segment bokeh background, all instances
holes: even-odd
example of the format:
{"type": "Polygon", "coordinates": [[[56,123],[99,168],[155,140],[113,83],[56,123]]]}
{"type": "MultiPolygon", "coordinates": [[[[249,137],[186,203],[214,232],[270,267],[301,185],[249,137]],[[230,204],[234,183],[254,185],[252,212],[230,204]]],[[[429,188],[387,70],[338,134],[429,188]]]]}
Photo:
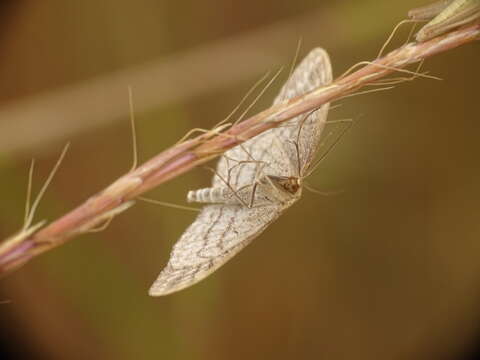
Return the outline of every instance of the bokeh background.
{"type": "MultiPolygon", "coordinates": [[[[399,85],[392,90],[345,99],[330,113],[330,120],[352,118],[356,122],[308,182],[317,189],[341,193],[326,197],[309,193],[232,261],[202,283],[172,296],[151,299],[146,291],[166,262],[171,247],[196,214],[190,212],[141,203],[119,217],[103,232],[84,235],[38,258],[0,281],[0,323],[1,353],[16,359],[386,359],[464,359],[474,356],[476,339],[480,334],[480,125],[478,120],[479,44],[472,44],[428,60],[423,68],[444,81],[421,79],[399,85]]],[[[426,3],[422,0],[386,1],[366,0],[323,1],[127,0],[79,1],[48,0],[5,0],[0,3],[0,238],[5,238],[21,227],[29,161],[33,156],[38,161],[33,185],[37,192],[67,140],[73,145],[41,204],[36,219],[54,219],[74,207],[129,169],[131,162],[131,137],[129,125],[127,85],[133,86],[140,157],[144,161],[178,140],[191,128],[209,128],[225,117],[260,76],[292,61],[299,38],[303,38],[301,56],[317,45],[329,50],[336,77],[356,62],[374,58],[395,24],[404,18],[409,9],[426,3]]],[[[197,169],[149,193],[152,198],[182,204],[187,190],[208,186],[211,175],[206,169],[197,169]]],[[[277,81],[250,113],[268,107],[281,84],[277,81]]],[[[400,44],[408,35],[407,27],[398,34],[392,46],[400,44]]]]}

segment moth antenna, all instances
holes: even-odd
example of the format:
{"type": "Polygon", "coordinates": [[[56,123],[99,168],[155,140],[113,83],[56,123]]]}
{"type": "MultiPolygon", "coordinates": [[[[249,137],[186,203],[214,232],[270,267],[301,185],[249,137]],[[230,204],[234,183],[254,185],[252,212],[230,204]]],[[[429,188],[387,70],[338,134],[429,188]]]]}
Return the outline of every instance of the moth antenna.
{"type": "Polygon", "coordinates": [[[340,141],[346,133],[348,131],[351,129],[353,123],[353,119],[343,130],[335,140],[314,164],[304,177],[306,178],[307,177],[311,175],[321,163],[330,153],[336,146],[340,141]]]}
{"type": "Polygon", "coordinates": [[[301,132],[306,121],[315,111],[319,110],[319,108],[312,110],[303,116],[299,123],[299,129],[297,133],[297,137],[296,142],[298,143],[300,138],[301,132]]]}
{"type": "Polygon", "coordinates": [[[331,196],[340,194],[344,192],[344,190],[332,191],[321,191],[316,189],[307,183],[306,182],[302,184],[307,190],[313,193],[324,196],[331,196]]]}
{"type": "Polygon", "coordinates": [[[184,210],[199,212],[202,210],[199,208],[192,207],[171,203],[162,201],[145,197],[137,197],[137,199],[147,203],[164,206],[177,209],[184,210]]]}
{"type": "Polygon", "coordinates": [[[130,170],[128,171],[132,172],[137,168],[138,164],[138,155],[137,138],[135,122],[135,117],[133,101],[133,95],[132,88],[129,84],[128,88],[129,108],[129,109],[132,139],[132,153],[133,151],[132,158],[133,158],[132,162],[132,166],[130,170]]]}
{"type": "Polygon", "coordinates": [[[344,123],[349,123],[349,124],[353,122],[353,120],[351,119],[338,119],[336,120],[332,120],[326,121],[327,124],[331,124],[344,123]]]}
{"type": "Polygon", "coordinates": [[[296,152],[297,166],[297,177],[300,178],[301,176],[301,162],[300,151],[298,143],[298,141],[289,141],[295,148],[296,152]]]}
{"type": "Polygon", "coordinates": [[[314,109],[303,116],[303,117],[299,122],[299,128],[297,134],[296,141],[291,141],[291,143],[295,146],[297,162],[298,166],[297,167],[298,176],[300,179],[303,168],[302,170],[301,166],[301,161],[300,150],[299,145],[301,132],[305,123],[309,116],[311,116],[314,112],[318,110],[319,109],[314,109]]]}
{"type": "Polygon", "coordinates": [[[62,162],[71,143],[67,143],[63,149],[61,154],[55,165],[41,189],[33,203],[30,210],[23,228],[24,230],[28,228],[31,224],[36,210],[47,188],[51,182],[58,169],[62,162]]]}

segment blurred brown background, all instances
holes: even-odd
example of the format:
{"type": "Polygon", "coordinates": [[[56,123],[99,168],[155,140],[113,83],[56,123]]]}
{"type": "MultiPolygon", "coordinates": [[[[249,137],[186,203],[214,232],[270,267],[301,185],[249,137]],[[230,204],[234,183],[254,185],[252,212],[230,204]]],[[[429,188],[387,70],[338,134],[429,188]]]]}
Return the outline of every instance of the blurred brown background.
{"type": "MultiPolygon", "coordinates": [[[[146,291],[166,262],[172,245],[196,214],[142,203],[115,219],[106,231],[81,237],[35,260],[0,282],[0,300],[11,300],[0,306],[0,340],[14,358],[57,359],[459,359],[470,351],[480,328],[480,166],[480,126],[478,120],[479,44],[472,44],[427,61],[424,68],[444,81],[420,79],[397,86],[394,90],[345,99],[330,115],[330,119],[353,118],[357,122],[308,182],[323,191],[344,190],[340,195],[324,197],[306,192],[304,198],[237,257],[205,281],[185,291],[163,298],[149,298],[146,291]]],[[[67,140],[73,142],[66,159],[43,201],[35,218],[53,220],[102,188],[130,167],[131,155],[127,86],[133,86],[141,160],[146,160],[182,137],[191,127],[209,128],[227,115],[254,82],[266,72],[291,62],[299,38],[303,38],[301,56],[317,45],[329,50],[336,76],[358,61],[373,59],[395,24],[413,7],[424,5],[425,1],[290,1],[158,0],[124,1],[13,0],[0,2],[0,239],[21,228],[29,159],[37,158],[34,187],[37,191],[67,140]]],[[[151,192],[150,197],[183,204],[187,190],[209,185],[210,172],[198,169],[151,192]]],[[[275,83],[251,113],[268,107],[281,83],[275,83]]],[[[405,27],[392,46],[400,44],[409,32],[405,27]]]]}

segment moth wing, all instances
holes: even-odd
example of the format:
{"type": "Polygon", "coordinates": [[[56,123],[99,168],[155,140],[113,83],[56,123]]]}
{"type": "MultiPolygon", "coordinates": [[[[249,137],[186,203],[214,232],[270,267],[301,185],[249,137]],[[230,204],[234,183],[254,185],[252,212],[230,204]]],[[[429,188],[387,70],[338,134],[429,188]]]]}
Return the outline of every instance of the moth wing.
{"type": "MultiPolygon", "coordinates": [[[[280,139],[291,162],[301,169],[302,173],[294,175],[302,176],[314,159],[319,147],[321,135],[326,124],[329,107],[329,103],[323,105],[318,109],[312,112],[295,117],[279,127],[272,129],[276,137],[280,139]],[[298,144],[298,155],[296,148],[290,143],[294,142],[298,144]]],[[[322,86],[329,85],[332,81],[332,69],[330,59],[328,54],[323,48],[315,48],[308,54],[298,66],[284,86],[275,100],[274,104],[285,102],[292,98],[302,95],[322,86]]]]}
{"type": "Polygon", "coordinates": [[[239,205],[224,205],[212,204],[204,207],[198,217],[189,227],[174,246],[167,264],[149,290],[150,296],[163,296],[181,290],[194,284],[205,278],[225,263],[247,245],[281,214],[285,207],[279,204],[273,204],[250,208],[239,205]]]}
{"type": "MultiPolygon", "coordinates": [[[[284,211],[290,204],[270,203],[272,204],[250,208],[240,205],[213,204],[205,206],[199,215],[174,246],[168,263],[152,286],[149,293],[153,296],[167,295],[192,285],[203,279],[220,267],[247,245],[284,211]]],[[[213,187],[225,186],[226,181],[233,189],[254,183],[260,165],[271,175],[284,176],[295,176],[299,165],[303,167],[311,162],[318,146],[320,134],[325,124],[328,108],[327,104],[307,116],[299,116],[287,122],[281,127],[269,130],[226,152],[219,161],[213,181],[213,187]],[[298,141],[300,151],[298,155],[293,143],[298,141]],[[299,156],[302,163],[298,164],[299,156]]],[[[317,48],[309,53],[293,72],[275,100],[275,104],[304,94],[316,88],[331,82],[332,76],[330,61],[327,53],[323,49],[317,48]]]]}
{"type": "MultiPolygon", "coordinates": [[[[252,184],[258,171],[258,167],[262,166],[265,172],[279,176],[298,176],[298,168],[306,169],[313,159],[320,143],[320,135],[326,122],[329,104],[325,104],[317,110],[307,115],[301,115],[286,122],[280,126],[269,130],[227,151],[220,159],[217,166],[217,175],[213,179],[213,186],[225,186],[226,181],[234,188],[252,184]],[[297,153],[294,142],[298,142],[300,154],[297,153]],[[301,164],[297,164],[300,157],[301,164]]],[[[332,71],[330,59],[326,51],[321,48],[315,48],[303,59],[293,72],[275,99],[274,104],[285,102],[292,98],[302,95],[319,87],[331,83],[332,79],[332,71]]]]}

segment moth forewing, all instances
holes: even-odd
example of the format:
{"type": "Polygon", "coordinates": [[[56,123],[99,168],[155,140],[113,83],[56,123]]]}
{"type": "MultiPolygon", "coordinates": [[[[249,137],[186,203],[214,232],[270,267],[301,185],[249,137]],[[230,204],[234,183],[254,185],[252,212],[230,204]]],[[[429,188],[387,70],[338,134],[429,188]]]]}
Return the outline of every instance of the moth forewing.
{"type": "MultiPolygon", "coordinates": [[[[324,127],[328,109],[328,103],[305,119],[301,115],[286,122],[284,126],[271,129],[227,151],[220,159],[210,188],[191,192],[188,200],[204,202],[205,205],[197,218],[186,230],[174,246],[167,265],[162,271],[148,293],[153,296],[167,295],[193,285],[206,277],[224,264],[259,235],[289,207],[299,199],[301,194],[301,181],[304,174],[299,174],[299,169],[307,168],[314,157],[312,153],[317,149],[320,135],[324,127]],[[291,146],[297,141],[297,146],[291,146]]],[[[293,72],[275,100],[275,103],[286,101],[294,97],[299,96],[331,82],[332,76],[331,64],[327,53],[323,49],[317,48],[309,53],[293,72]]]]}
{"type": "Polygon", "coordinates": [[[472,23],[480,20],[480,0],[455,0],[451,1],[441,1],[425,7],[412,10],[409,12],[409,16],[414,20],[426,20],[433,18],[430,22],[425,25],[416,35],[416,40],[420,42],[425,41],[452,30],[458,27],[472,23]]]}

